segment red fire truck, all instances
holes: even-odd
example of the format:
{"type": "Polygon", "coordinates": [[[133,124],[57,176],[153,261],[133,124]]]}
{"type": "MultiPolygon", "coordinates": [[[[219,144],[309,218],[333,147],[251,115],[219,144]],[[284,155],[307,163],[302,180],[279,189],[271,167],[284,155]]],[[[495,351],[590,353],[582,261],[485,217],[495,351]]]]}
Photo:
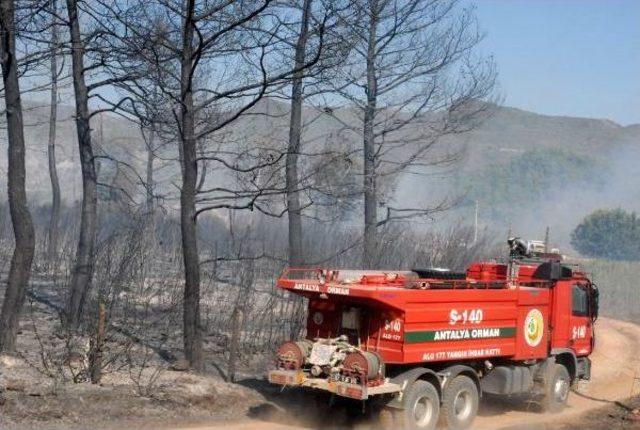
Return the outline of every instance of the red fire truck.
{"type": "Polygon", "coordinates": [[[565,405],[572,383],[590,378],[591,363],[588,357],[594,348],[594,325],[598,310],[598,290],[580,267],[564,263],[560,255],[532,252],[529,243],[516,238],[509,241],[511,252],[507,262],[473,262],[463,274],[441,269],[403,271],[375,270],[286,269],[277,282],[278,287],[308,298],[307,338],[283,344],[277,352],[276,368],[268,374],[269,382],[284,386],[316,388],[340,396],[380,405],[380,418],[389,428],[434,429],[439,423],[450,429],[468,429],[475,418],[481,395],[487,393],[498,395],[531,394],[547,411],[558,411],[565,405]]]}

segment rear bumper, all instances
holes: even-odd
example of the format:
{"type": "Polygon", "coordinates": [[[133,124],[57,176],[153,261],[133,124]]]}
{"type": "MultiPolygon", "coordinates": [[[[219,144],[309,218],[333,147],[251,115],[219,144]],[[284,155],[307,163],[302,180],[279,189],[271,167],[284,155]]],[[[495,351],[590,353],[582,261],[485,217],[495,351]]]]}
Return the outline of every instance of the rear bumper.
{"type": "Polygon", "coordinates": [[[372,396],[376,395],[397,393],[401,391],[401,387],[397,384],[386,382],[380,385],[371,387],[356,384],[352,384],[320,378],[313,378],[301,371],[272,370],[268,374],[268,379],[270,383],[284,386],[305,387],[322,390],[344,397],[360,400],[364,400],[372,396]]]}

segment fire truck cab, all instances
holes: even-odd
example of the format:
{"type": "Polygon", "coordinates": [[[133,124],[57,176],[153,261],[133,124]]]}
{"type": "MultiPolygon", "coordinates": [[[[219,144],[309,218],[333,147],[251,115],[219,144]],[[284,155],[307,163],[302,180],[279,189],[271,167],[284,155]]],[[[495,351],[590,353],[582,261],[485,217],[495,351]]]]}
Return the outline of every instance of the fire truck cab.
{"type": "Polygon", "coordinates": [[[590,355],[594,347],[594,326],[598,312],[598,290],[579,266],[566,264],[560,255],[531,251],[529,243],[512,238],[507,262],[474,262],[462,274],[440,269],[403,271],[387,270],[286,269],[277,282],[278,287],[308,298],[306,338],[282,344],[277,353],[275,368],[268,374],[269,382],[284,386],[318,389],[339,396],[379,405],[380,419],[389,428],[434,429],[439,423],[450,429],[467,429],[473,424],[483,392],[498,395],[529,394],[538,400],[544,411],[560,411],[566,404],[571,385],[579,380],[589,380],[591,372],[590,355]]]}

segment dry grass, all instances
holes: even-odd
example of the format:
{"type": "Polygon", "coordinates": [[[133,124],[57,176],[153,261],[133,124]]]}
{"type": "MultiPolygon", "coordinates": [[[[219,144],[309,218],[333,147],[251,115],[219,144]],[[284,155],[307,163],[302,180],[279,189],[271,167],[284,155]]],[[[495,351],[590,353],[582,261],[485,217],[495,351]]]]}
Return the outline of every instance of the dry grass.
{"type": "Polygon", "coordinates": [[[590,275],[592,279],[600,288],[600,309],[602,315],[614,318],[640,323],[640,262],[632,262],[601,260],[582,260],[583,265],[590,275]]]}

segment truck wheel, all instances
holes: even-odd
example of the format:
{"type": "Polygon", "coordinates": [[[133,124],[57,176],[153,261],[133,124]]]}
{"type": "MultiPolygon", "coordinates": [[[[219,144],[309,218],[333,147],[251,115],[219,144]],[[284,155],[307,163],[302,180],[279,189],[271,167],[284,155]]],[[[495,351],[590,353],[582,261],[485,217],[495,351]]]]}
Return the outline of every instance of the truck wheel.
{"type": "Polygon", "coordinates": [[[555,363],[551,368],[549,374],[550,375],[545,388],[545,392],[542,403],[543,410],[547,412],[560,412],[566,405],[569,394],[571,382],[569,373],[566,367],[561,364],[555,363]]]}
{"type": "Polygon", "coordinates": [[[440,401],[438,391],[431,383],[421,380],[417,380],[404,392],[404,409],[397,409],[393,411],[394,430],[432,430],[436,428],[438,421],[440,406],[440,401]]]}
{"type": "Polygon", "coordinates": [[[444,388],[443,401],[441,411],[441,422],[444,427],[453,430],[461,430],[468,429],[474,421],[478,410],[479,402],[479,395],[477,387],[474,381],[470,378],[463,375],[458,375],[444,388]]]}

